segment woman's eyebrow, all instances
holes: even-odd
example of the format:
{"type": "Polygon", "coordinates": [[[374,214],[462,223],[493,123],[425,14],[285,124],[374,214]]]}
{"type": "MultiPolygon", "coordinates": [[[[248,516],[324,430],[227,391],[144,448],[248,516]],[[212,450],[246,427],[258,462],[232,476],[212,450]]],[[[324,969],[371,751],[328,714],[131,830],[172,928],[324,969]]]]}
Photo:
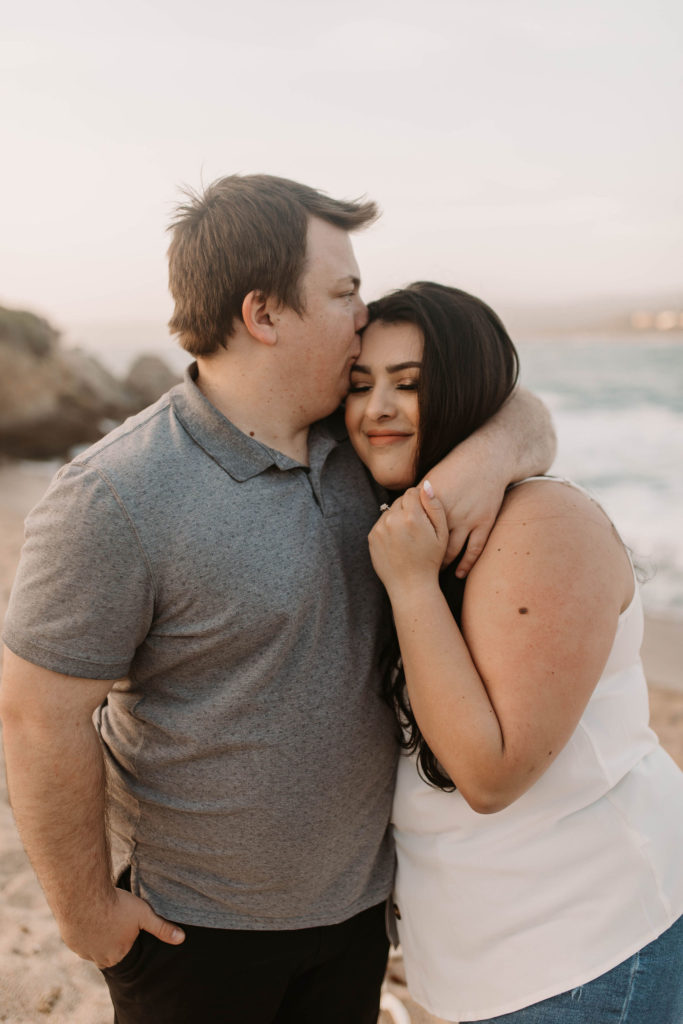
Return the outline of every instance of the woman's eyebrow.
{"type": "Polygon", "coordinates": [[[388,366],[386,368],[389,373],[399,372],[405,369],[414,368],[420,369],[422,365],[421,361],[408,361],[388,366]]]}
{"type": "MultiPolygon", "coordinates": [[[[386,371],[391,374],[410,368],[416,368],[420,369],[422,365],[420,361],[407,361],[400,363],[386,366],[386,371]]],[[[369,367],[358,363],[354,363],[351,368],[351,372],[358,372],[370,375],[372,371],[369,367]]]]}

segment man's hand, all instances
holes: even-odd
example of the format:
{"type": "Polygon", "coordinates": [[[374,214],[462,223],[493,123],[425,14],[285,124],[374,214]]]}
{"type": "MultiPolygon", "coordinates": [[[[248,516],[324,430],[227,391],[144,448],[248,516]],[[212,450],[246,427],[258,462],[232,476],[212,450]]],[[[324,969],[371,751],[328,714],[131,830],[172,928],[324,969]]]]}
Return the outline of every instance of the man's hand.
{"type": "Polygon", "coordinates": [[[158,916],[145,901],[129,892],[121,889],[114,889],[112,900],[107,912],[98,915],[97,920],[88,926],[75,922],[62,925],[62,936],[66,944],[83,959],[91,960],[100,968],[113,966],[121,961],[131,949],[140,931],[146,931],[156,936],[159,940],[174,945],[182,943],[185,937],[183,931],[175,925],[158,916]]]}
{"type": "Polygon", "coordinates": [[[184,938],[182,931],[157,915],[143,899],[111,885],[109,852],[104,823],[104,770],[101,745],[92,723],[93,711],[108,694],[113,682],[65,676],[29,663],[5,648],[0,704],[9,791],[18,829],[66,944],[81,956],[103,967],[119,963],[131,948],[140,930],[147,930],[166,943],[179,944],[184,938]]]}
{"type": "Polygon", "coordinates": [[[541,401],[525,389],[519,388],[491,419],[459,445],[444,459],[429,471],[429,479],[445,509],[450,535],[443,566],[449,564],[467,544],[455,574],[461,578],[467,575],[482,552],[502,504],[507,486],[530,475],[542,474],[549,469],[555,454],[555,435],[548,411],[541,401]]]}
{"type": "Polygon", "coordinates": [[[467,544],[456,570],[456,577],[465,578],[483,551],[504,499],[506,484],[502,484],[500,476],[488,473],[486,465],[470,465],[474,477],[468,485],[466,473],[461,474],[462,487],[446,509],[446,520],[449,531],[449,538],[442,567],[449,565],[467,544]]]}
{"type": "Polygon", "coordinates": [[[488,451],[486,439],[478,433],[467,439],[429,473],[429,479],[444,507],[449,534],[448,544],[444,556],[443,567],[449,565],[466,545],[465,550],[456,571],[457,577],[464,578],[474,565],[484,548],[503,501],[508,480],[508,467],[488,451]]]}

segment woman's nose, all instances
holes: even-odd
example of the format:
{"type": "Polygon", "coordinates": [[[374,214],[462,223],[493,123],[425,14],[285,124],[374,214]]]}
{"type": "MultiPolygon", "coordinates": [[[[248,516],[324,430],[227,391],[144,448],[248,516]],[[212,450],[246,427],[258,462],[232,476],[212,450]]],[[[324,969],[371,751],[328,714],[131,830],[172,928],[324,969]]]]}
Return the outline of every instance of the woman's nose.
{"type": "Polygon", "coordinates": [[[366,409],[366,416],[374,420],[390,417],[394,414],[395,408],[390,392],[378,386],[375,386],[369,397],[366,409]]]}

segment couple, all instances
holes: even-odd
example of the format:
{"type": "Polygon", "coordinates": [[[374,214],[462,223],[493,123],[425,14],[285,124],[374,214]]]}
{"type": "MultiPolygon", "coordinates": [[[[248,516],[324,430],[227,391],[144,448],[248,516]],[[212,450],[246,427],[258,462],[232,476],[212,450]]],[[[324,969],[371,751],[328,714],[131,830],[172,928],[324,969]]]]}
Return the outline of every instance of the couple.
{"type": "Polygon", "coordinates": [[[558,482],[529,480],[504,494],[507,483],[546,469],[553,448],[545,416],[531,396],[515,391],[516,354],[500,322],[481,302],[451,289],[422,283],[371,305],[369,319],[348,234],[375,219],[375,205],[335,201],[303,185],[267,176],[224,178],[180,208],[169,253],[174,330],[197,360],[182,384],[65,467],[27,521],[26,542],[6,622],[2,706],[10,791],[20,832],[68,945],[103,968],[119,1024],[376,1022],[386,956],[385,901],[393,887],[394,847],[388,827],[398,752],[397,710],[409,756],[401,757],[393,820],[399,859],[393,903],[415,997],[446,1019],[479,1020],[533,1005],[503,1021],[599,1020],[630,999],[643,1021],[642,1002],[671,1001],[653,1020],[676,1020],[675,964],[680,958],[680,837],[673,836],[683,799],[680,777],[647,728],[646,695],[638,658],[640,610],[628,559],[608,520],[581,492],[558,482]],[[348,391],[346,418],[350,441],[379,484],[398,498],[373,489],[335,410],[348,391]],[[464,548],[456,569],[439,570],[464,548]]]}

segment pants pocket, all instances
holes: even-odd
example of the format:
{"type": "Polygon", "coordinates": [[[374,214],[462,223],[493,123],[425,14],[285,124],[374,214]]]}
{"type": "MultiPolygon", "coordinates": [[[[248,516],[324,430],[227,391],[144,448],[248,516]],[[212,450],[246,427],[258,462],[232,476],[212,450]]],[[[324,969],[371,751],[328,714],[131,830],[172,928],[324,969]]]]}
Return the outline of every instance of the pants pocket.
{"type": "Polygon", "coordinates": [[[101,968],[102,973],[106,976],[117,976],[125,973],[134,968],[140,958],[143,945],[143,937],[147,933],[140,931],[129,950],[121,960],[115,964],[109,967],[101,968]]]}

